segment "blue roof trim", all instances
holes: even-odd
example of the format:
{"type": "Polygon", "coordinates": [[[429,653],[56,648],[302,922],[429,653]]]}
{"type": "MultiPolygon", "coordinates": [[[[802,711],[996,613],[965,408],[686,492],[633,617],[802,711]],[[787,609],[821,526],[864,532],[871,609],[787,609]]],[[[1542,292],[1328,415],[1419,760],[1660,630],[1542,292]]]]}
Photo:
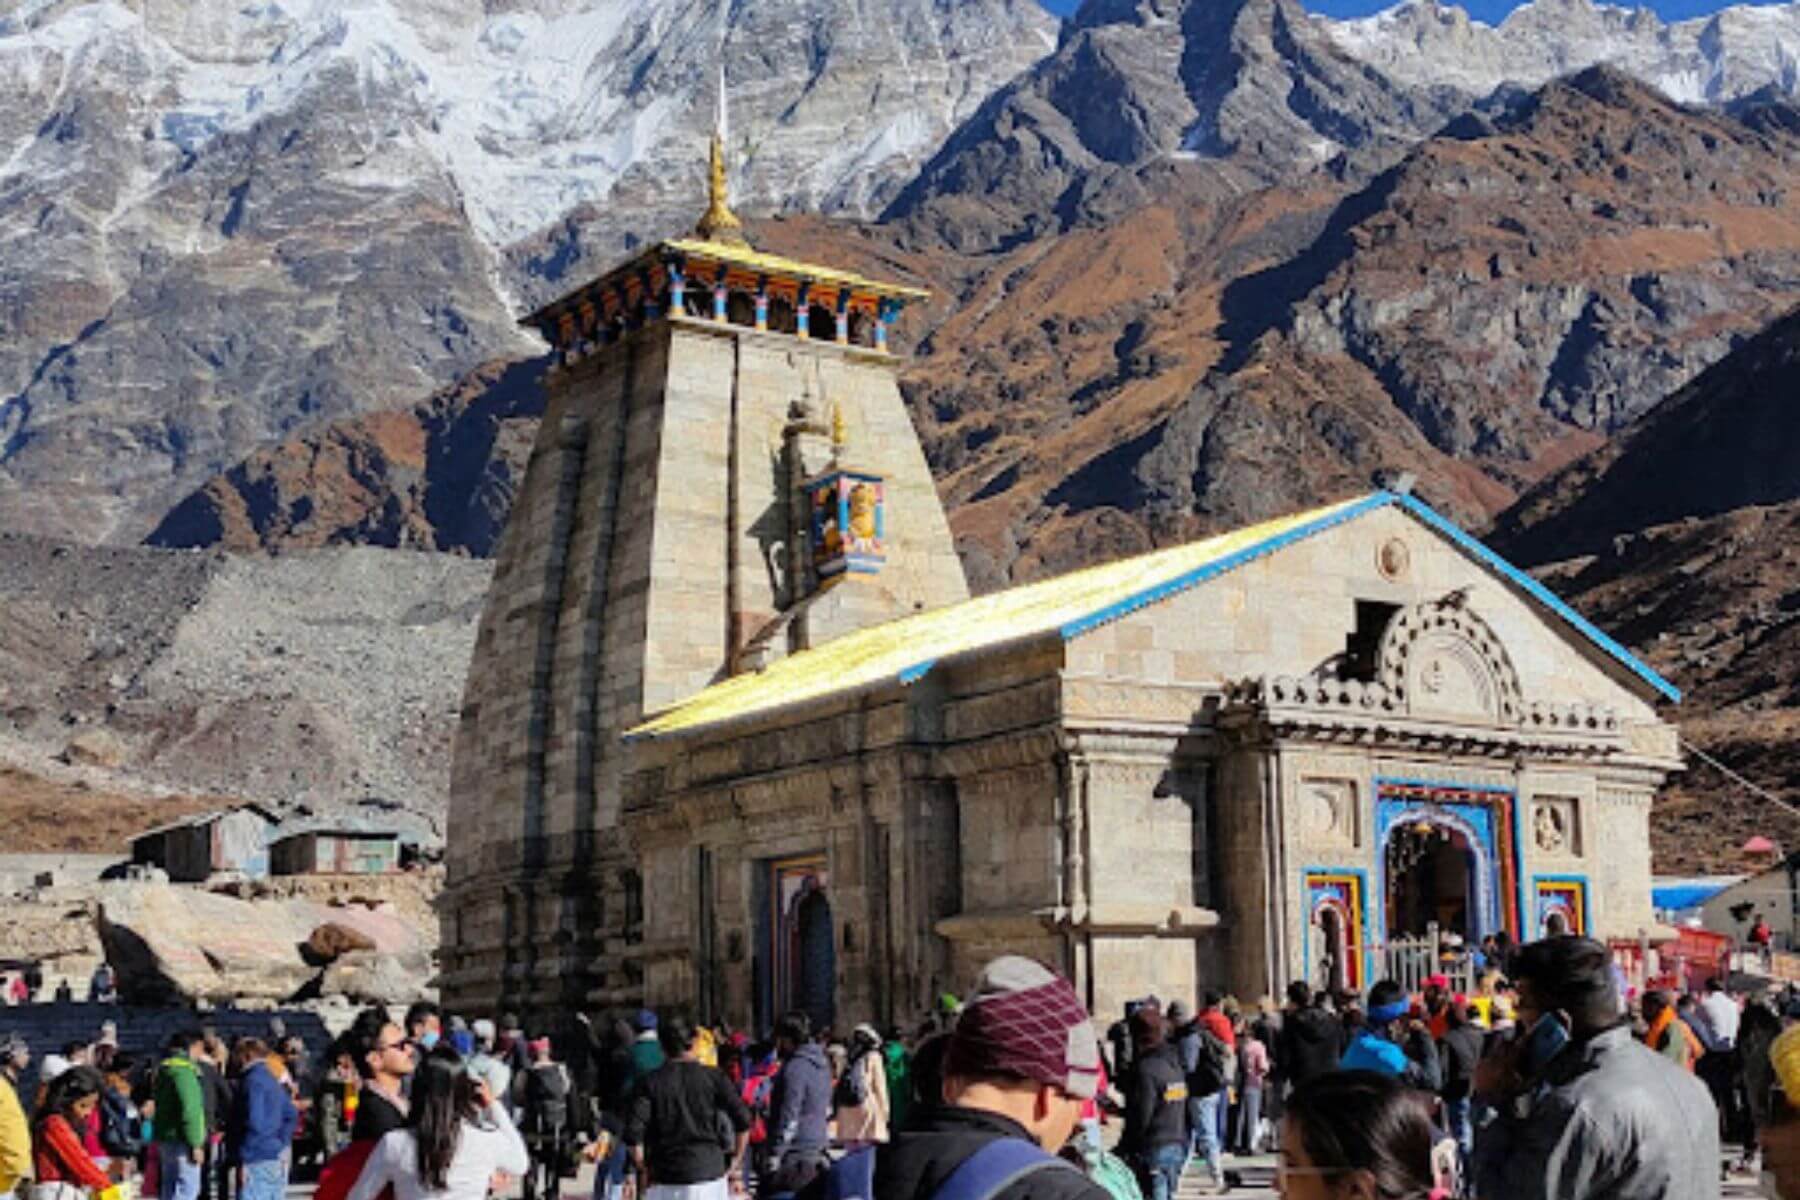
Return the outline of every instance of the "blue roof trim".
{"type": "Polygon", "coordinates": [[[928,659],[907,667],[899,672],[898,679],[902,684],[909,685],[921,679],[930,672],[936,663],[936,659],[928,659]]]}
{"type": "Polygon", "coordinates": [[[1300,526],[1129,596],[1097,611],[1064,624],[1060,630],[1062,638],[1066,641],[1228,572],[1247,562],[1269,554],[1328,529],[1357,518],[1370,511],[1393,504],[1398,498],[1389,492],[1377,492],[1334,513],[1300,526]]]}
{"type": "Polygon", "coordinates": [[[1674,702],[1682,700],[1680,690],[1638,659],[1619,643],[1592,624],[1542,584],[1504,559],[1414,496],[1393,496],[1404,509],[1451,540],[1472,557],[1520,589],[1566,622],[1656,691],[1674,702]]]}

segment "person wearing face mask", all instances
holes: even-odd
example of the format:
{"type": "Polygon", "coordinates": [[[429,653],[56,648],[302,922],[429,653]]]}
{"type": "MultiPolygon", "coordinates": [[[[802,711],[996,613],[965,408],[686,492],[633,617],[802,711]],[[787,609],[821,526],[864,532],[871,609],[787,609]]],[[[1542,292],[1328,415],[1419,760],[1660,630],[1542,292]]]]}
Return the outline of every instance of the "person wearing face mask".
{"type": "Polygon", "coordinates": [[[1477,1066],[1473,1083],[1476,1097],[1496,1114],[1476,1135],[1472,1175],[1477,1200],[1717,1200],[1720,1194],[1717,1111],[1703,1083],[1668,1059],[1635,1040],[1620,1014],[1610,951],[1590,938],[1559,936],[1531,943],[1516,953],[1512,970],[1517,986],[1517,1036],[1498,1043],[1477,1066]]]}
{"type": "Polygon", "coordinates": [[[801,1200],[821,1200],[828,1195],[872,1197],[876,1200],[1109,1200],[1109,1194],[1078,1168],[1056,1156],[1078,1126],[1085,1101],[1095,1094],[1100,1073],[1100,1048],[1088,1013],[1068,981],[1035,960],[1006,955],[988,964],[949,1036],[942,1069],[942,1104],[914,1112],[910,1126],[894,1133],[891,1142],[849,1154],[800,1193],[801,1200]]]}
{"type": "Polygon", "coordinates": [[[1282,1200],[1450,1200],[1450,1177],[1434,1169],[1434,1134],[1423,1093],[1406,1088],[1395,1076],[1369,1071],[1345,1071],[1318,1076],[1290,1094],[1281,1124],[1276,1186],[1282,1200]]]}
{"type": "Polygon", "coordinates": [[[420,1001],[410,1005],[404,1022],[408,1038],[417,1049],[421,1057],[436,1047],[442,1037],[442,1012],[437,1004],[427,1001],[420,1001]]]}

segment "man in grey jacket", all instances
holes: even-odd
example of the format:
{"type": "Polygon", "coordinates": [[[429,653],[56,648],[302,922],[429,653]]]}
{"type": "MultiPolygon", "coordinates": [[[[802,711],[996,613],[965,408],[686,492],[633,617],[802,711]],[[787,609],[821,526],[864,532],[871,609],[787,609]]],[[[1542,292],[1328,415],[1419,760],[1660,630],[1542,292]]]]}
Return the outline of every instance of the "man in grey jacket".
{"type": "Polygon", "coordinates": [[[1635,1040],[1620,1017],[1607,947],[1587,938],[1553,937],[1523,946],[1511,967],[1518,989],[1518,1036],[1478,1064],[1474,1082],[1478,1097],[1497,1111],[1494,1119],[1477,1133],[1472,1175],[1477,1200],[1716,1200],[1720,1195],[1720,1153],[1716,1111],[1703,1083],[1635,1040]]]}

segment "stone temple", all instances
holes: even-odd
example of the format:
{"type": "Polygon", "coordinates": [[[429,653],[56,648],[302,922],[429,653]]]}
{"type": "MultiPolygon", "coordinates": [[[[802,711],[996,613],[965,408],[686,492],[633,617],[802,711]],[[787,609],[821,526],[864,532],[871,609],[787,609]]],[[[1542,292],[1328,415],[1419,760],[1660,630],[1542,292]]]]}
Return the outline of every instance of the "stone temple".
{"type": "Polygon", "coordinates": [[[1035,955],[1066,970],[1103,1014],[1131,995],[1190,996],[1209,983],[1255,998],[1298,978],[1363,988],[1386,971],[1391,947],[1434,927],[1474,938],[1503,929],[1519,940],[1564,930],[1630,939],[1652,930],[1648,822],[1652,794],[1681,764],[1676,730],[1657,714],[1675,689],[1544,589],[1404,491],[1375,491],[1204,540],[971,599],[921,447],[902,401],[886,331],[918,290],[752,250],[727,206],[716,140],[712,203],[694,237],[662,242],[526,319],[554,345],[546,414],[503,541],[472,664],[455,747],[441,981],[446,1000],[467,1011],[516,1009],[543,1019],[588,1007],[653,1003],[759,1030],[796,1006],[827,1023],[908,1023],[1001,950],[1035,955]]]}

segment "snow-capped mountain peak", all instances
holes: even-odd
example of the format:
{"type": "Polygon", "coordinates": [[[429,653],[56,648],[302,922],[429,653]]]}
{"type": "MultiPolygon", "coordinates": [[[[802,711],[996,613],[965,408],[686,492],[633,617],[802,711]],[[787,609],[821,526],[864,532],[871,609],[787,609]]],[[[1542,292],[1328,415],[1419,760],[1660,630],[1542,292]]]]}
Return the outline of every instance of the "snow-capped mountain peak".
{"type": "Polygon", "coordinates": [[[1528,0],[1495,26],[1471,18],[1462,8],[1441,0],[1406,0],[1371,17],[1340,21],[1314,17],[1345,50],[1405,84],[1448,85],[1481,95],[1507,83],[1533,88],[1555,77],[1598,64],[1614,65],[1684,103],[1721,103],[1773,85],[1793,95],[1800,92],[1800,3],[1733,6],[1707,16],[1667,24],[1645,7],[1630,8],[1591,0],[1528,0]]]}

